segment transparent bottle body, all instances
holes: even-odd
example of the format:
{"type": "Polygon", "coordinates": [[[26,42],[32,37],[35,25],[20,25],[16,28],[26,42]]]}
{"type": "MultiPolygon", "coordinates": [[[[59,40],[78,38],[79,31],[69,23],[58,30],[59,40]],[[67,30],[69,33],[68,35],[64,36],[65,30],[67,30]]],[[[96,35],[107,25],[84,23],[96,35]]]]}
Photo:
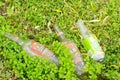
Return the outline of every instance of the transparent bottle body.
{"type": "Polygon", "coordinates": [[[97,61],[102,61],[104,58],[104,53],[98,42],[98,41],[95,35],[90,32],[92,31],[89,31],[82,21],[77,21],[77,23],[76,23],[80,31],[83,38],[83,40],[82,40],[84,44],[83,43],[84,46],[87,50],[91,57],[92,58],[97,61]]]}
{"type": "Polygon", "coordinates": [[[32,56],[39,56],[45,58],[49,58],[50,61],[56,63],[58,66],[59,64],[59,62],[57,58],[52,51],[51,51],[43,46],[43,45],[36,42],[32,40],[24,41],[20,39],[18,39],[20,38],[16,36],[9,33],[6,33],[5,36],[6,37],[13,41],[17,42],[26,52],[32,56]]]}
{"type": "Polygon", "coordinates": [[[66,40],[64,43],[66,47],[68,47],[70,49],[70,53],[73,54],[74,54],[73,61],[75,65],[75,70],[77,75],[80,76],[82,73],[83,75],[83,70],[85,67],[85,65],[83,59],[79,50],[75,44],[71,41],[70,40],[66,40]]]}
{"type": "Polygon", "coordinates": [[[70,53],[73,54],[74,54],[73,61],[74,61],[76,74],[79,76],[82,74],[83,74],[83,70],[85,67],[85,65],[82,57],[80,52],[79,51],[79,50],[75,44],[76,43],[74,43],[70,40],[66,39],[63,32],[58,28],[59,27],[55,25],[54,28],[57,33],[58,37],[59,37],[60,41],[64,42],[65,46],[69,48],[70,49],[70,53]]]}

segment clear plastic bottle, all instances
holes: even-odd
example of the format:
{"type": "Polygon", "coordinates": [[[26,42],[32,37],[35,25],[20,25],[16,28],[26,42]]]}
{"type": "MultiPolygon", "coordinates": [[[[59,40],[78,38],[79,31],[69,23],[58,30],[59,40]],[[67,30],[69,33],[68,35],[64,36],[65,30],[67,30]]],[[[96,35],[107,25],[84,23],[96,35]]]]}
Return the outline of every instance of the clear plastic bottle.
{"type": "Polygon", "coordinates": [[[79,50],[75,44],[70,40],[66,39],[63,32],[59,29],[57,25],[55,25],[54,28],[57,33],[57,34],[59,37],[60,41],[64,42],[65,46],[69,48],[72,55],[73,52],[74,56],[73,61],[74,61],[75,67],[76,72],[79,77],[83,72],[83,68],[85,68],[85,65],[82,57],[79,50]]]}
{"type": "Polygon", "coordinates": [[[53,52],[46,48],[41,44],[38,43],[33,40],[31,40],[25,41],[20,39],[19,37],[9,33],[5,33],[5,37],[9,38],[11,40],[17,42],[26,52],[27,50],[27,53],[33,56],[40,56],[44,58],[49,58],[51,62],[53,62],[57,64],[58,66],[59,64],[59,62],[57,58],[54,54],[53,52]]]}
{"type": "Polygon", "coordinates": [[[105,55],[104,54],[104,53],[97,40],[97,37],[88,30],[82,21],[78,20],[77,23],[76,23],[80,31],[83,38],[82,42],[84,46],[87,50],[90,55],[90,57],[97,61],[102,61],[103,60],[105,55]]]}

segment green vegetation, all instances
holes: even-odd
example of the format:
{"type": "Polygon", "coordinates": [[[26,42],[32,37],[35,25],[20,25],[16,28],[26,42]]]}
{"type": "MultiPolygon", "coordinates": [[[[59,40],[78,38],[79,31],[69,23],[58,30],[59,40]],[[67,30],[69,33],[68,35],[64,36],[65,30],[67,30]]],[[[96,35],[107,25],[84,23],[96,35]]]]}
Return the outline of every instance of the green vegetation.
{"type": "Polygon", "coordinates": [[[0,79],[9,79],[16,80],[14,79],[23,80],[45,80],[43,79],[50,80],[79,80],[77,79],[86,80],[119,80],[120,78],[120,33],[119,35],[120,29],[120,1],[118,0],[4,0],[0,1],[0,79]],[[18,35],[23,39],[27,40],[29,39],[33,39],[38,42],[45,45],[45,46],[51,50],[58,56],[60,64],[58,68],[54,63],[50,63],[47,59],[43,59],[39,57],[32,57],[30,56],[24,51],[22,49],[19,45],[5,38],[4,35],[5,32],[9,32],[18,35]],[[81,42],[81,37],[80,33],[76,27],[75,24],[77,19],[81,19],[84,20],[86,25],[98,38],[103,49],[104,49],[106,57],[102,63],[99,63],[91,59],[83,46],[81,42]],[[74,69],[74,65],[71,59],[72,57],[73,56],[69,55],[69,51],[62,43],[58,41],[58,37],[57,36],[53,30],[52,26],[54,23],[58,24],[58,25],[62,30],[65,34],[67,38],[71,39],[74,43],[76,43],[80,51],[83,56],[86,63],[86,69],[85,72],[87,73],[81,76],[80,77],[76,76],[74,69]],[[52,32],[51,34],[48,28],[47,25],[49,21],[51,22],[51,28],[52,32]],[[100,20],[96,23],[95,20],[100,20]],[[89,21],[94,20],[93,23],[89,21]]]}

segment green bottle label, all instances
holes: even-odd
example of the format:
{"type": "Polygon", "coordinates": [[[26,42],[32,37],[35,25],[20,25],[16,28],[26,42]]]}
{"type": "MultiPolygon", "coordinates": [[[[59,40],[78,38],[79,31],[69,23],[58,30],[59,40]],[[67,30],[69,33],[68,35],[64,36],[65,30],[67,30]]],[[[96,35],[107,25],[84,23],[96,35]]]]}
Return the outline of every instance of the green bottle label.
{"type": "Polygon", "coordinates": [[[91,36],[86,38],[85,38],[82,43],[83,43],[84,46],[87,50],[91,57],[96,53],[94,52],[101,51],[101,48],[97,40],[97,37],[94,35],[91,36]]]}

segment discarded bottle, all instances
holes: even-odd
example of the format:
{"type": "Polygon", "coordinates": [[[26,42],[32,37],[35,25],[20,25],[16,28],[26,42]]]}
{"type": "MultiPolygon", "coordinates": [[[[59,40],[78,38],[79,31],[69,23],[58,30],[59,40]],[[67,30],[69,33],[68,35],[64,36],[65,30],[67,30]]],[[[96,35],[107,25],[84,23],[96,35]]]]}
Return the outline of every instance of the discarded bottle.
{"type": "Polygon", "coordinates": [[[87,50],[90,55],[90,57],[97,61],[102,61],[104,58],[104,53],[97,40],[97,37],[88,30],[82,21],[78,20],[77,23],[76,23],[80,31],[83,38],[83,41],[82,42],[84,46],[87,50]]]}
{"type": "Polygon", "coordinates": [[[85,68],[85,65],[82,57],[79,50],[75,44],[71,41],[65,38],[64,33],[59,29],[57,25],[55,25],[54,28],[57,33],[57,34],[59,37],[60,41],[64,42],[65,46],[69,48],[71,53],[75,54],[74,55],[73,62],[74,60],[75,68],[76,72],[79,77],[83,72],[83,68],[85,68]]]}
{"type": "Polygon", "coordinates": [[[38,43],[33,40],[26,41],[22,40],[17,36],[13,35],[9,33],[6,33],[5,36],[6,37],[13,41],[17,42],[21,47],[22,45],[22,47],[26,52],[27,50],[27,53],[33,56],[40,56],[44,58],[49,58],[51,62],[53,62],[57,64],[55,65],[59,65],[59,61],[58,60],[52,51],[51,51],[46,48],[41,44],[38,43]]]}

